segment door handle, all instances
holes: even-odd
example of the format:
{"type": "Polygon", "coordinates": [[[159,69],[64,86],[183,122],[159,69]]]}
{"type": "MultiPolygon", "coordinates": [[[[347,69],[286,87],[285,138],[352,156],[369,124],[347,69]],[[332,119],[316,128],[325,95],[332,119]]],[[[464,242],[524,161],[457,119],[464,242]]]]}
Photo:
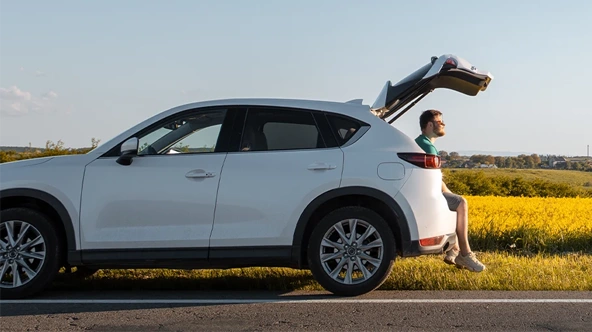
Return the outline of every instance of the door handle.
{"type": "Polygon", "coordinates": [[[310,164],[308,167],[309,170],[328,170],[335,169],[337,165],[333,165],[325,163],[312,163],[314,164],[310,164]]]}
{"type": "Polygon", "coordinates": [[[185,177],[190,178],[206,178],[213,177],[216,175],[212,172],[206,172],[205,170],[201,169],[195,169],[197,170],[193,170],[185,174],[185,177]]]}

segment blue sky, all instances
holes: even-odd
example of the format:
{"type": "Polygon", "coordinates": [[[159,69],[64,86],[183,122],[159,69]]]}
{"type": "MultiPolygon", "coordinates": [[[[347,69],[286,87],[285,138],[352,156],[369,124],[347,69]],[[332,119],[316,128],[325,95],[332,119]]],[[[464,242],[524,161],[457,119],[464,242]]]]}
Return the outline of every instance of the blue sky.
{"type": "Polygon", "coordinates": [[[443,111],[448,134],[436,142],[438,149],[449,151],[510,151],[546,154],[586,155],[586,145],[592,144],[589,92],[592,67],[589,62],[592,51],[592,3],[577,1],[368,1],[130,1],[97,1],[1,1],[0,6],[0,145],[44,146],[46,141],[62,141],[69,147],[89,146],[93,137],[105,141],[146,118],[174,106],[194,101],[238,97],[278,97],[344,101],[359,98],[371,105],[387,80],[397,81],[426,63],[431,56],[452,53],[464,58],[480,69],[491,71],[495,78],[487,91],[474,98],[448,90],[436,90],[393,124],[413,138],[419,133],[418,116],[423,109],[436,108],[443,111]]]}

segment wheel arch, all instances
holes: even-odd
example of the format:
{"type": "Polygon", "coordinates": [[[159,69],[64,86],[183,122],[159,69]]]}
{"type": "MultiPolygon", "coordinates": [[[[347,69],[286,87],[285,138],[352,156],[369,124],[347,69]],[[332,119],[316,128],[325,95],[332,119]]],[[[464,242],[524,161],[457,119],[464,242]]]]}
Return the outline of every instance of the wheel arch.
{"type": "Polygon", "coordinates": [[[16,207],[27,207],[32,208],[47,215],[58,229],[58,234],[60,238],[60,242],[64,245],[64,251],[68,256],[68,260],[70,260],[70,253],[76,252],[76,245],[74,228],[71,217],[62,202],[54,196],[41,190],[28,188],[13,188],[0,191],[0,210],[16,207]]]}
{"type": "Polygon", "coordinates": [[[307,256],[308,239],[314,227],[325,215],[339,207],[346,206],[360,206],[372,209],[383,217],[391,229],[395,239],[397,252],[402,253],[406,252],[412,244],[410,232],[406,217],[398,203],[389,195],[379,190],[369,187],[354,186],[335,189],[327,192],[317,197],[305,208],[298,221],[294,233],[292,245],[292,260],[296,268],[303,268],[307,267],[307,256]]]}

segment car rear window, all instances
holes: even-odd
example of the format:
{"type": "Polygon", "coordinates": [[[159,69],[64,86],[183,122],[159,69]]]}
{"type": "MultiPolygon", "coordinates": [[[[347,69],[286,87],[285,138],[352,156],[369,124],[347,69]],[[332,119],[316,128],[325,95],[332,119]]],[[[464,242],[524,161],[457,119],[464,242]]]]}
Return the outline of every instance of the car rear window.
{"type": "Polygon", "coordinates": [[[333,133],[337,141],[339,146],[345,145],[354,135],[358,131],[362,125],[362,123],[356,120],[351,118],[338,115],[328,114],[327,117],[332,128],[333,133]]]}

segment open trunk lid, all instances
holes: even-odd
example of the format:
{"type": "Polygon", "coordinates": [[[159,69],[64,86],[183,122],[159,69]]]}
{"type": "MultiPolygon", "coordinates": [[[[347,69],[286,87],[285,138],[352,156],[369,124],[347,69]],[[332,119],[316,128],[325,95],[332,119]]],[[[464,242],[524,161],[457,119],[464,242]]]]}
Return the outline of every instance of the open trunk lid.
{"type": "Polygon", "coordinates": [[[373,113],[379,117],[386,120],[407,105],[409,106],[401,111],[388,121],[390,124],[406,112],[420,100],[435,89],[440,88],[450,89],[471,96],[475,96],[481,91],[485,91],[493,78],[493,76],[488,72],[481,71],[462,58],[451,54],[446,54],[439,57],[432,57],[430,62],[417,70],[397,83],[393,85],[388,80],[376,100],[372,106],[373,113]]]}

